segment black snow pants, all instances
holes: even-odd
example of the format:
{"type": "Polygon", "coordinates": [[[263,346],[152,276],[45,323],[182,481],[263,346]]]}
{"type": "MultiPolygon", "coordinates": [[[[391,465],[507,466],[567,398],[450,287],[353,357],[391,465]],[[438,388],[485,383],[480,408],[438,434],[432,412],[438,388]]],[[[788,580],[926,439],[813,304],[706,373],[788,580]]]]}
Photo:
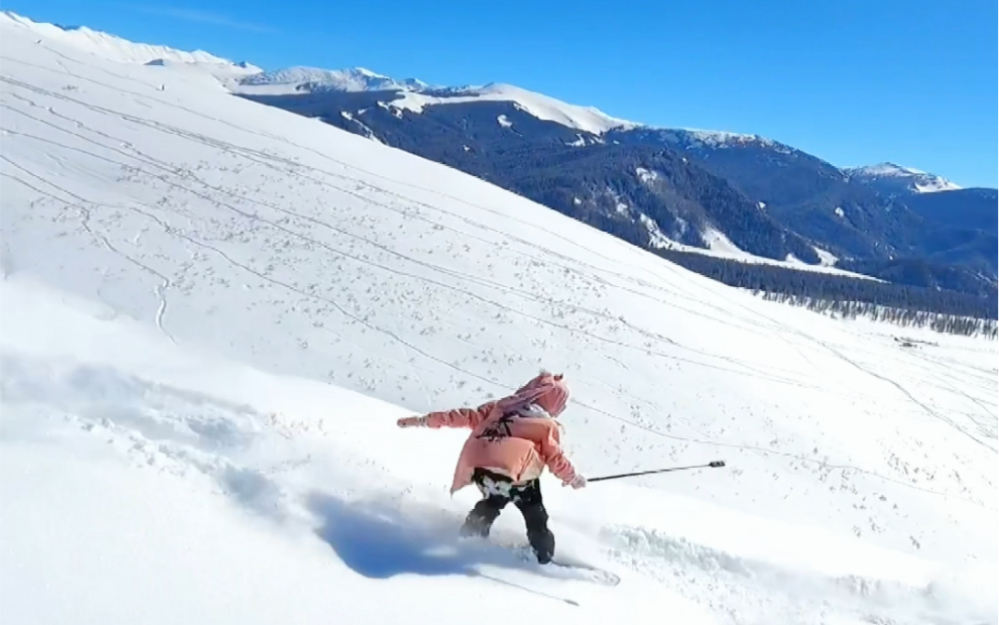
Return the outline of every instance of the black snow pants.
{"type": "Polygon", "coordinates": [[[548,514],[543,504],[539,480],[535,479],[523,485],[514,485],[508,477],[483,469],[476,469],[473,475],[473,481],[483,495],[483,499],[478,502],[469,513],[461,530],[462,535],[488,537],[491,527],[504,507],[512,501],[520,511],[524,519],[529,543],[539,563],[548,564],[554,555],[555,537],[548,528],[548,514]]]}

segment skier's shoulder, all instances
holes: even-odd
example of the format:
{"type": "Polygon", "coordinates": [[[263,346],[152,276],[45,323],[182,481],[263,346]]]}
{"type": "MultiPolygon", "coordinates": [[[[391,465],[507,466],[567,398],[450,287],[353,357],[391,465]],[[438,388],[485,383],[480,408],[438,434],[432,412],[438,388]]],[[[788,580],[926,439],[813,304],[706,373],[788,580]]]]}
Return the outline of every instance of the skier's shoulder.
{"type": "Polygon", "coordinates": [[[545,436],[552,432],[557,432],[559,429],[559,424],[557,420],[545,410],[539,406],[533,405],[522,407],[516,414],[512,416],[512,422],[519,431],[526,432],[533,432],[538,435],[545,436]]]}
{"type": "Polygon", "coordinates": [[[548,421],[554,422],[554,417],[549,412],[539,405],[534,403],[532,403],[520,408],[517,412],[518,416],[522,418],[535,419],[542,419],[548,421]]]}

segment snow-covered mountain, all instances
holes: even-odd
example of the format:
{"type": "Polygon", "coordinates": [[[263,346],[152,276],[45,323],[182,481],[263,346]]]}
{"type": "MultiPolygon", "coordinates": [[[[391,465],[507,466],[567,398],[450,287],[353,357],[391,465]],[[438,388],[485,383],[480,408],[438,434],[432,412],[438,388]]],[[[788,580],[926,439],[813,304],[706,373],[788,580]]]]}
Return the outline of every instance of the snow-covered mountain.
{"type": "MultiPolygon", "coordinates": [[[[994,234],[971,239],[958,231],[945,236],[936,225],[930,237],[925,221],[898,199],[885,196],[826,161],[782,143],[761,136],[697,130],[650,128],[509,86],[493,85],[483,88],[377,90],[354,92],[305,90],[292,95],[244,95],[256,101],[289,110],[476,175],[641,246],[662,247],[663,236],[690,250],[708,250],[719,233],[743,252],[735,257],[822,271],[833,260],[938,257],[959,264],[960,272],[970,276],[995,275],[994,234]],[[638,170],[658,173],[658,181],[636,176],[638,170]]],[[[936,287],[919,272],[906,272],[915,286],[936,287]]],[[[953,287],[976,283],[974,279],[943,281],[953,287]]]]}
{"type": "Polygon", "coordinates": [[[904,343],[891,326],[833,320],[730,289],[478,178],[286,111],[233,97],[179,65],[109,60],[45,32],[0,21],[2,176],[0,316],[0,541],[0,596],[4,623],[328,623],[332,615],[356,623],[508,623],[510,605],[554,623],[661,623],[664,615],[693,625],[767,623],[996,623],[997,385],[995,342],[906,330],[904,343]],[[449,498],[446,487],[465,432],[396,429],[397,416],[482,402],[508,392],[542,366],[564,371],[574,394],[563,420],[566,452],[590,476],[725,458],[727,467],[608,482],[571,492],[546,475],[542,485],[560,556],[585,560],[619,578],[613,587],[582,571],[526,564],[502,544],[524,543],[517,510],[504,511],[491,541],[458,541],[454,532],[477,495],[466,489],[449,498]]]}
{"type": "Polygon", "coordinates": [[[239,79],[231,87],[234,92],[244,94],[276,94],[332,91],[347,92],[372,91],[392,91],[427,88],[426,84],[414,79],[398,81],[363,68],[355,68],[340,70],[330,70],[307,67],[293,67],[272,71],[262,71],[239,79]]]}
{"type": "Polygon", "coordinates": [[[400,93],[398,97],[385,102],[391,107],[420,114],[426,106],[457,104],[476,102],[510,102],[517,108],[540,120],[555,122],[566,127],[593,134],[601,134],[615,128],[624,128],[637,126],[632,122],[614,118],[593,107],[586,107],[569,104],[551,97],[507,84],[491,84],[481,87],[467,87],[444,90],[432,94],[410,91],[400,93]]]}
{"type": "MultiPolygon", "coordinates": [[[[456,105],[478,102],[507,102],[540,120],[555,122],[565,127],[599,136],[611,130],[642,128],[653,129],[647,125],[611,116],[594,107],[571,104],[553,97],[509,84],[494,83],[478,86],[435,86],[413,78],[397,80],[364,68],[355,68],[331,70],[314,68],[292,67],[244,77],[231,87],[235,93],[254,95],[272,95],[326,92],[391,92],[382,95],[379,101],[389,108],[422,114],[426,107],[456,105]]],[[[696,129],[655,129],[666,143],[697,147],[705,145],[715,147],[754,144],[790,149],[764,137],[731,132],[696,129]]]]}
{"type": "MultiPolygon", "coordinates": [[[[635,122],[613,117],[594,107],[576,105],[539,93],[508,84],[494,83],[478,86],[434,86],[414,78],[397,80],[364,68],[353,68],[332,70],[302,67],[292,67],[243,77],[231,87],[235,93],[254,95],[272,95],[326,92],[387,92],[380,101],[392,109],[421,113],[428,107],[464,104],[475,102],[507,102],[538,119],[557,123],[566,127],[597,135],[613,130],[624,130],[645,126],[635,122]]],[[[669,142],[711,145],[718,147],[756,142],[766,145],[777,145],[773,141],[762,137],[729,132],[692,129],[663,129],[668,135],[663,139],[669,142]]]]}
{"type": "Polygon", "coordinates": [[[335,92],[387,92],[378,100],[391,109],[421,113],[426,107],[474,102],[509,102],[539,119],[555,122],[585,132],[599,134],[614,128],[635,127],[634,123],[613,118],[594,108],[573,105],[548,96],[505,84],[490,84],[483,86],[435,87],[416,79],[396,80],[363,68],[335,70],[295,67],[244,77],[231,86],[235,93],[247,95],[272,95],[335,92]]]}
{"type": "MultiPolygon", "coordinates": [[[[608,156],[600,168],[623,180],[636,167],[652,170],[653,162],[624,158],[610,146],[627,146],[653,157],[665,149],[685,156],[684,167],[698,167],[721,179],[711,193],[700,183],[695,190],[674,178],[668,185],[683,197],[727,196],[722,188],[729,184],[744,196],[742,216],[722,221],[709,209],[694,214],[675,204],[663,222],[652,216],[658,209],[648,205],[626,214],[616,210],[617,201],[602,202],[608,188],[570,179],[561,180],[563,200],[558,206],[537,194],[527,196],[609,231],[621,231],[610,224],[630,221],[628,241],[655,246],[659,236],[643,225],[651,218],[655,229],[696,249],[709,249],[714,232],[741,243],[748,257],[781,263],[790,256],[806,261],[796,267],[817,267],[833,258],[886,261],[896,258],[946,257],[959,265],[961,275],[996,274],[991,234],[968,245],[968,235],[928,236],[926,222],[906,206],[903,199],[916,193],[957,187],[942,178],[892,166],[845,169],[768,137],[724,131],[654,127],[610,116],[596,108],[579,106],[510,85],[492,84],[481,87],[434,88],[415,80],[398,81],[364,70],[294,70],[244,77],[231,89],[244,96],[320,119],[360,135],[462,169],[522,194],[527,191],[521,180],[510,180],[510,171],[525,173],[521,158],[506,159],[505,154],[549,155],[555,160],[566,146],[604,151],[608,156]],[[790,245],[775,242],[773,229],[783,229],[790,245]],[[757,213],[756,206],[764,206],[766,218],[757,213]],[[692,217],[698,223],[694,229],[686,228],[692,217]],[[792,243],[803,237],[808,245],[792,243]]],[[[626,188],[615,188],[610,195],[632,195],[638,188],[625,182],[626,188]]],[[[965,212],[958,205],[957,220],[965,212]]]]}
{"type": "Polygon", "coordinates": [[[894,195],[920,193],[927,193],[962,189],[958,185],[940,176],[924,172],[919,170],[885,162],[874,165],[852,168],[848,168],[844,170],[850,178],[872,186],[883,192],[894,195]]]}

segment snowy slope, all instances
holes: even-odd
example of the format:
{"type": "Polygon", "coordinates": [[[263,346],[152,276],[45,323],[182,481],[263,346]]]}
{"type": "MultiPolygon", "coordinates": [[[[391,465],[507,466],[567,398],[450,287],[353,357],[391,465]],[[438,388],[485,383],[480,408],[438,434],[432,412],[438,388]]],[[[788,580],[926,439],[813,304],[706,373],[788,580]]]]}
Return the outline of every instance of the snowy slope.
{"type": "MultiPolygon", "coordinates": [[[[593,623],[619,612],[644,623],[640,613],[655,614],[653,602],[699,623],[713,623],[707,610],[636,575],[629,585],[611,589],[571,571],[546,571],[522,561],[515,551],[455,540],[451,526],[465,511],[436,488],[452,442],[407,435],[392,426],[404,410],[317,382],[271,376],[197,351],[179,349],[163,336],[94,303],[76,299],[25,279],[8,277],[3,284],[3,477],[0,483],[5,512],[1,531],[5,550],[0,569],[5,623],[326,623],[332,616],[349,623],[458,622],[475,606],[498,600],[546,613],[553,622],[578,622],[581,606],[593,623]],[[428,596],[455,594],[428,612],[428,596]]],[[[507,613],[479,614],[476,622],[503,623],[507,613]]],[[[498,525],[498,536],[520,537],[507,524],[498,525]]]]}
{"type": "Polygon", "coordinates": [[[200,50],[192,52],[182,51],[165,46],[132,42],[110,34],[93,30],[84,26],[68,28],[46,23],[40,23],[8,11],[2,11],[0,15],[0,23],[7,32],[16,32],[25,37],[35,36],[35,43],[41,45],[58,42],[60,44],[113,61],[142,64],[157,61],[180,63],[230,66],[245,73],[254,73],[262,70],[249,64],[233,62],[200,50]]]}
{"type": "Polygon", "coordinates": [[[893,193],[926,193],[960,189],[960,186],[940,176],[915,169],[901,166],[891,163],[880,163],[875,165],[844,169],[845,173],[851,178],[893,193]]]}
{"type": "MultiPolygon", "coordinates": [[[[0,584],[6,622],[81,622],[327,622],[332,612],[349,610],[352,622],[393,622],[422,606],[427,622],[506,621],[510,615],[480,607],[515,602],[571,622],[661,622],[664,611],[687,623],[996,622],[996,347],[988,342],[937,335],[914,349],[901,348],[886,327],[842,322],[743,295],[477,179],[304,118],[236,98],[170,65],[121,64],[4,21],[2,25],[2,335],[3,555],[0,584]],[[543,365],[566,373],[575,395],[564,418],[569,453],[585,475],[725,458],[727,469],[596,484],[578,493],[544,482],[559,548],[614,570],[623,580],[613,589],[515,562],[507,551],[450,538],[475,494],[445,495],[461,432],[399,432],[392,424],[397,415],[482,401],[509,390],[543,365]]],[[[501,535],[520,539],[515,510],[501,519],[501,535]]]]}

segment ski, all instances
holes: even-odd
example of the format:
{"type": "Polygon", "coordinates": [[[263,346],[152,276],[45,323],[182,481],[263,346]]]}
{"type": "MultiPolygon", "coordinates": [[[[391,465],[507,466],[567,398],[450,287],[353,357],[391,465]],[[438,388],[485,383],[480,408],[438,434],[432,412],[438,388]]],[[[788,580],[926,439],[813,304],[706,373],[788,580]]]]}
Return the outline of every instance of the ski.
{"type": "Polygon", "coordinates": [[[494,575],[475,572],[475,576],[508,586],[514,588],[533,594],[580,608],[579,602],[571,598],[557,595],[545,592],[503,579],[494,575]]]}
{"type": "Polygon", "coordinates": [[[577,574],[572,577],[582,581],[587,581],[607,586],[618,586],[621,580],[617,574],[593,565],[570,558],[560,556],[554,558],[546,564],[539,564],[531,549],[526,546],[516,546],[512,548],[522,560],[535,566],[539,572],[543,572],[546,567],[553,567],[577,574]]]}
{"type": "Polygon", "coordinates": [[[587,577],[598,583],[609,586],[616,586],[620,584],[620,576],[612,572],[589,564],[578,562],[569,562],[558,559],[554,559],[545,566],[554,566],[588,573],[587,577]]]}

